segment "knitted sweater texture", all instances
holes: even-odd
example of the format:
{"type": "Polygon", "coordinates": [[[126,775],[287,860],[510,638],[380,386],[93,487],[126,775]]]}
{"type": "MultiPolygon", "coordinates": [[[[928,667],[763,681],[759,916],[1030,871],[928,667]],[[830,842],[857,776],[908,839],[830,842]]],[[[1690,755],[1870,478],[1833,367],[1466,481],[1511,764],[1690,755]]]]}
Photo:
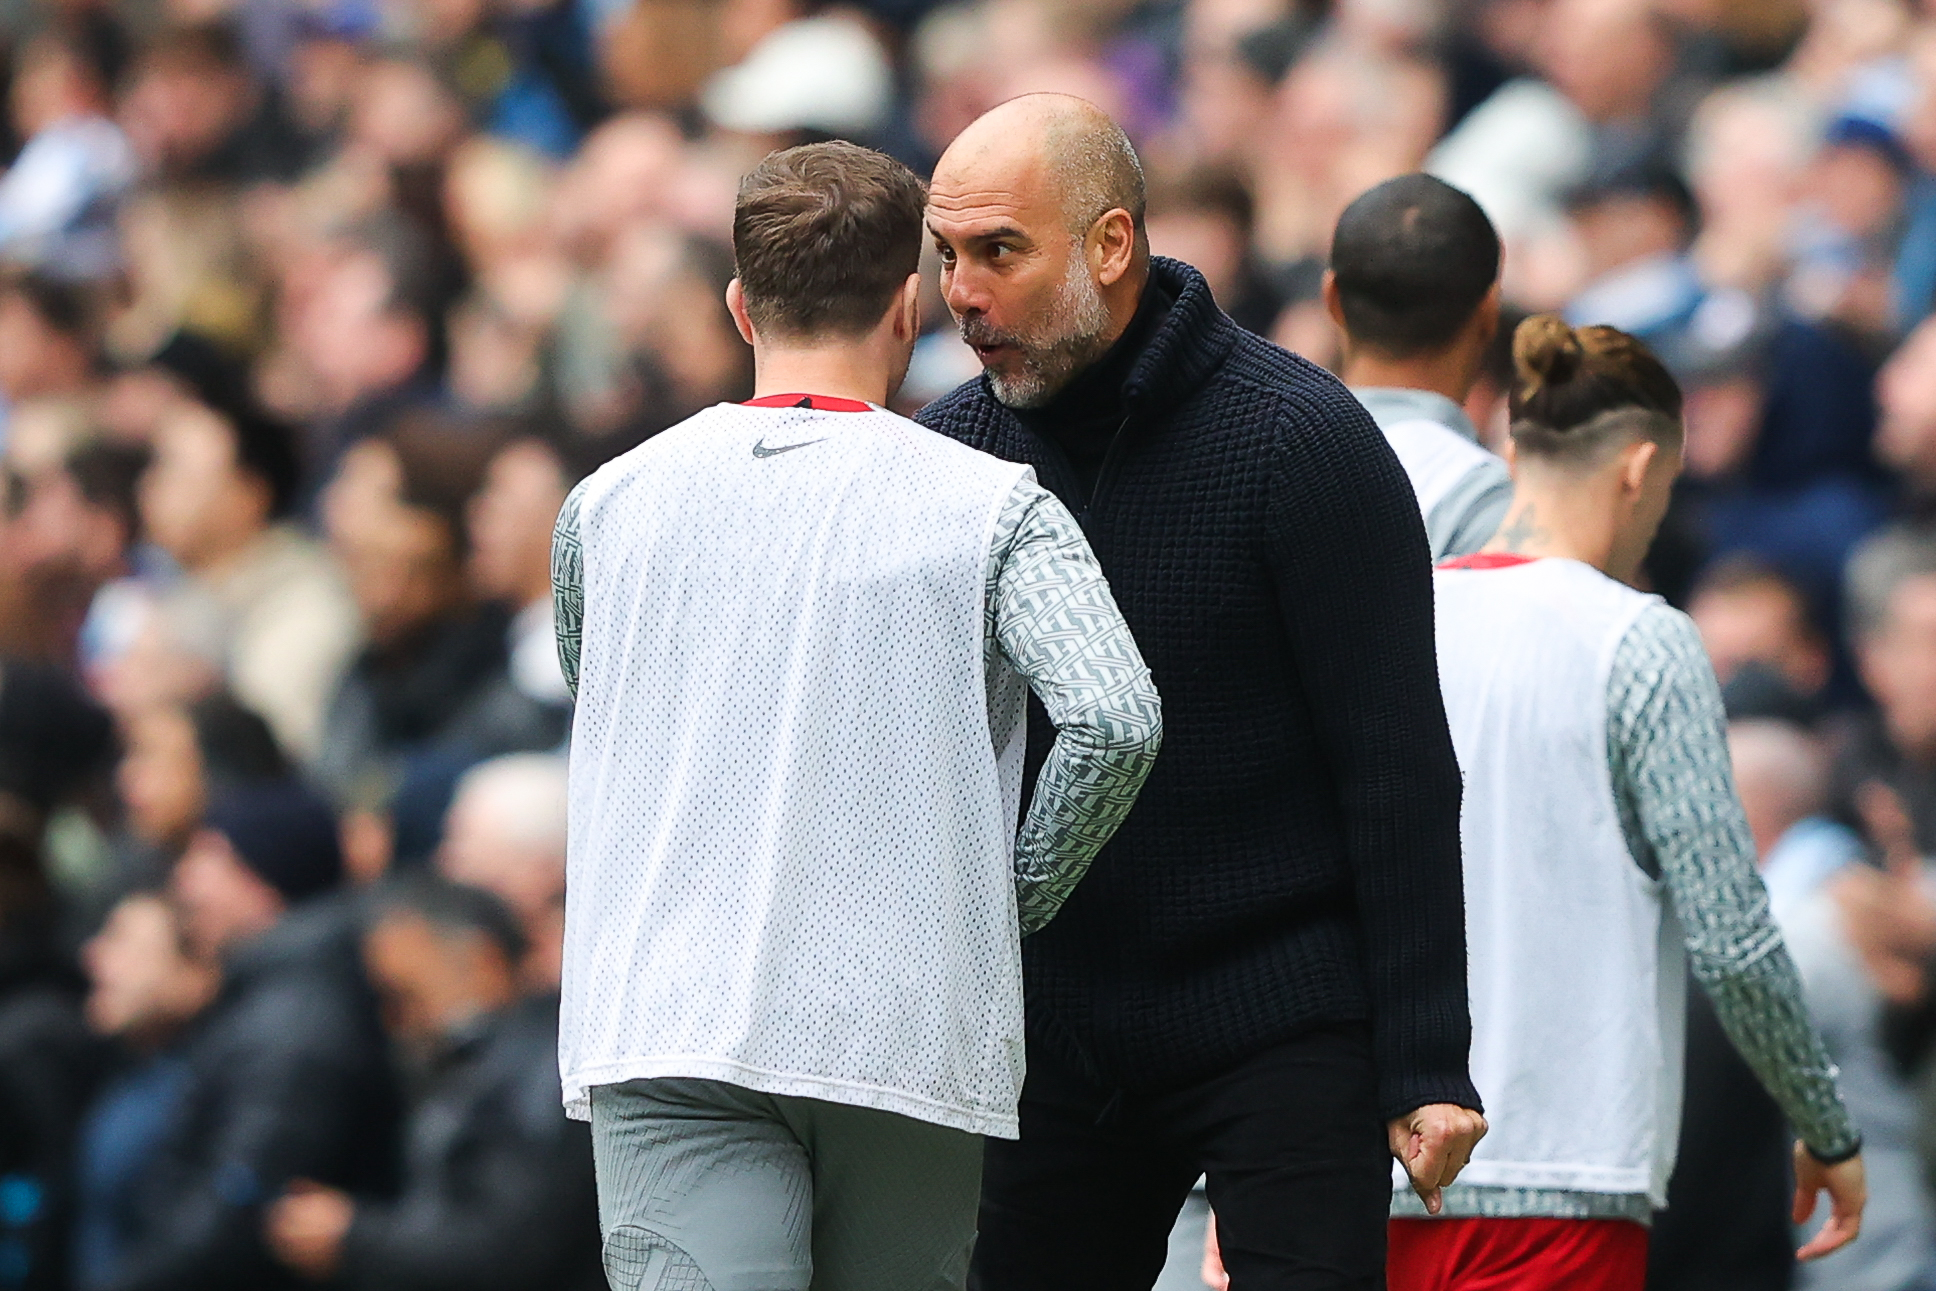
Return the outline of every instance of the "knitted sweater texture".
{"type": "MultiPolygon", "coordinates": [[[[1239,328],[1218,309],[1201,274],[1159,257],[1151,274],[1177,301],[1132,368],[1126,387],[1128,415],[1088,496],[1058,446],[1025,428],[977,379],[926,408],[917,420],[991,454],[1028,463],[1079,518],[1165,700],[1166,743],[1139,801],[1055,922],[1024,944],[1029,1040],[1126,1089],[1161,1089],[1212,1075],[1318,1024],[1369,1019],[1374,1031],[1383,1110],[1391,1117],[1432,1102],[1480,1106],[1466,1069],[1470,1038],[1459,837],[1460,778],[1437,684],[1429,547],[1411,486],[1381,432],[1341,384],[1319,368],[1239,328]]],[[[1038,710],[1030,722],[1031,764],[1045,753],[1052,730],[1038,710]]]]}

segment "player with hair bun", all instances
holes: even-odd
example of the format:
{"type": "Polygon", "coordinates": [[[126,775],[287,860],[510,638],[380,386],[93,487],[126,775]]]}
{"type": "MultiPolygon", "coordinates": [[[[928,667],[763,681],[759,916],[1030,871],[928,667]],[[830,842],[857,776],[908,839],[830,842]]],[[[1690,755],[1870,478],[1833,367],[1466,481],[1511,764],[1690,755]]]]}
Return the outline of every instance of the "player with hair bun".
{"type": "Polygon", "coordinates": [[[1855,1238],[1866,1198],[1859,1137],[1836,1088],[1834,1068],[1806,1014],[1795,969],[1770,918],[1753,844],[1731,777],[1719,689],[1690,619],[1634,586],[1682,463],[1681,392],[1644,344],[1609,326],[1574,329],[1551,315],[1529,318],[1515,334],[1511,450],[1516,499],[1497,536],[1478,553],[1444,562],[1436,576],[1438,654],[1445,704],[1466,782],[1462,821],[1474,1039],[1471,1069],[1493,1126],[1435,1219],[1397,1188],[1390,1237],[1390,1286],[1396,1291],[1511,1286],[1521,1291],[1637,1291],[1645,1282],[1648,1218],[1664,1201],[1679,1129],[1684,956],[1738,1048],[1796,1128],[1797,1222],[1826,1189],[1833,1213],[1800,1254],[1817,1258],[1855,1238]]]}

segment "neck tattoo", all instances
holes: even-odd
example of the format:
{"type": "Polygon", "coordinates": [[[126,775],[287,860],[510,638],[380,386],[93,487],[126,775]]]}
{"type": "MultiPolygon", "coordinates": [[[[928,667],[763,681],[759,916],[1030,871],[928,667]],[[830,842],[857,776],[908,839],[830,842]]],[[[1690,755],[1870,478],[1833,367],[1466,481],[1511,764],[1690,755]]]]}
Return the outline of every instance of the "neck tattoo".
{"type": "Polygon", "coordinates": [[[1551,535],[1539,522],[1535,508],[1529,504],[1513,516],[1499,532],[1498,540],[1506,551],[1518,554],[1527,554],[1530,547],[1542,546],[1550,541],[1551,535]]]}

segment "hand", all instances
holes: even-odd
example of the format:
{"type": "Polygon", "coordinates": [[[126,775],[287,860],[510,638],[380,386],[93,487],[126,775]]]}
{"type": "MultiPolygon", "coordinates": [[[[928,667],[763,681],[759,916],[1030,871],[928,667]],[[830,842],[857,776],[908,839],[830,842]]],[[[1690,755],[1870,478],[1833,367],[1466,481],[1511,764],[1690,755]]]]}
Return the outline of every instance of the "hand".
{"type": "Polygon", "coordinates": [[[1828,1191],[1831,1207],[1830,1217],[1821,1230],[1797,1252],[1797,1259],[1804,1261],[1819,1259],[1846,1245],[1858,1236],[1867,1197],[1865,1168],[1860,1155],[1834,1165],[1824,1165],[1800,1142],[1794,1149],[1797,1186],[1792,1218],[1798,1226],[1808,1220],[1816,1208],[1818,1192],[1828,1191]]]}
{"type": "Polygon", "coordinates": [[[292,1184],[288,1192],[269,1208],[265,1225],[265,1240],[276,1257],[303,1276],[318,1281],[334,1276],[340,1264],[343,1244],[354,1215],[354,1202],[346,1193],[306,1180],[298,1180],[292,1184]]]}
{"type": "Polygon", "coordinates": [[[1212,1213],[1207,1223],[1205,1246],[1200,1272],[1201,1281],[1213,1291],[1228,1291],[1230,1279],[1222,1264],[1215,1217],[1212,1213]]]}
{"type": "Polygon", "coordinates": [[[1454,1182],[1489,1127],[1481,1113],[1451,1104],[1427,1105],[1388,1123],[1388,1141],[1392,1155],[1405,1167],[1414,1189],[1431,1215],[1439,1215],[1442,1205],[1441,1188],[1454,1182]]]}

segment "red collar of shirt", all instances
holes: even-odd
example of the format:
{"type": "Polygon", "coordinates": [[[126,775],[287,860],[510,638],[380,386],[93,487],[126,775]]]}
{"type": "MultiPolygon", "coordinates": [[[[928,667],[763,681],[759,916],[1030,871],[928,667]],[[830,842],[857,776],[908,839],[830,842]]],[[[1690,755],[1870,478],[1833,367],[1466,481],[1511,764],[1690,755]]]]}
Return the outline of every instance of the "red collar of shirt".
{"type": "Polygon", "coordinates": [[[1491,570],[1509,568],[1532,563],[1539,558],[1510,552],[1479,552],[1443,561],[1436,567],[1443,570],[1491,570]]]}
{"type": "Polygon", "coordinates": [[[841,412],[864,412],[873,411],[873,406],[865,402],[836,397],[796,393],[784,393],[766,396],[746,401],[742,406],[766,408],[801,408],[818,411],[841,412]]]}

